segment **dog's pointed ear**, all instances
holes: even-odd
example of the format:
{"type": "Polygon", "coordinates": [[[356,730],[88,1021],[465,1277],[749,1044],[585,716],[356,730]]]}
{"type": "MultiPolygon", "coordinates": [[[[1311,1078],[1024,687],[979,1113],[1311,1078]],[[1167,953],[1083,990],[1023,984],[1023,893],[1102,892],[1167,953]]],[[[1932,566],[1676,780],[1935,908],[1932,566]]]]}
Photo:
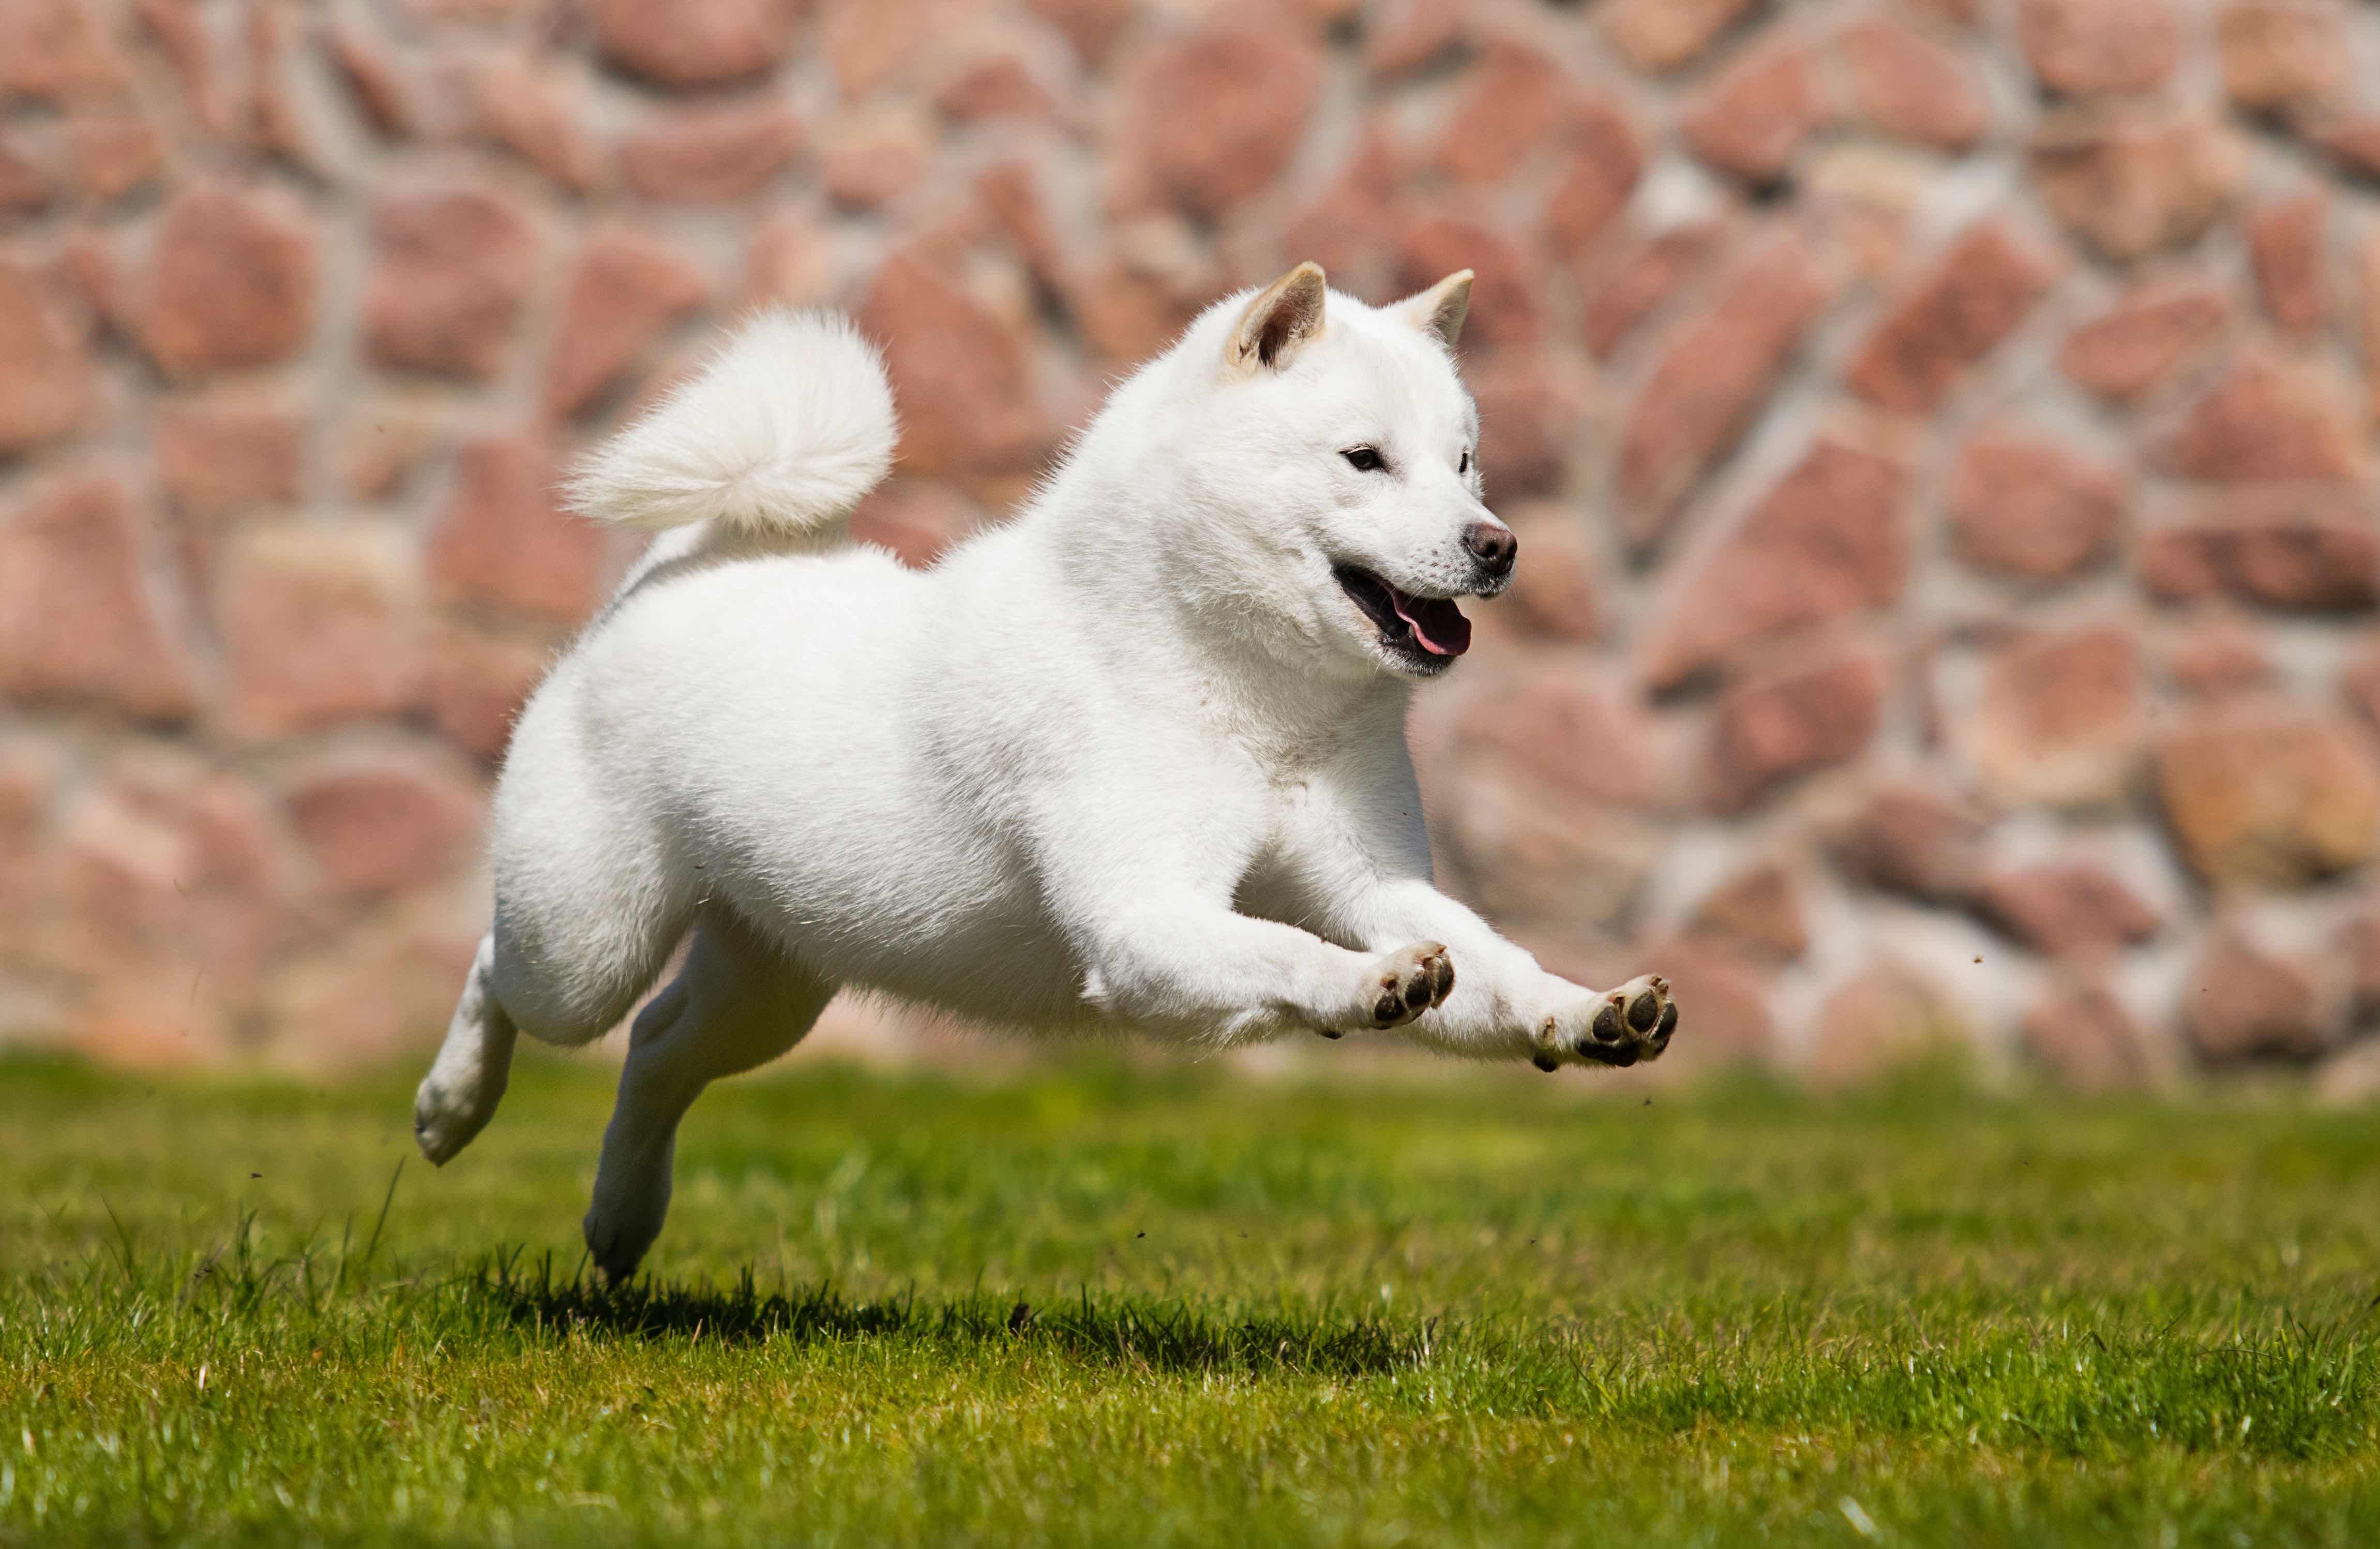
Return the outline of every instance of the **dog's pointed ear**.
{"type": "Polygon", "coordinates": [[[1436,335],[1450,351],[1454,348],[1467,313],[1475,272],[1465,269],[1450,274],[1427,289],[1390,307],[1393,313],[1415,327],[1436,335]]]}
{"type": "Polygon", "coordinates": [[[1257,366],[1278,369],[1301,346],[1322,333],[1327,288],[1323,269],[1307,260],[1266,288],[1246,306],[1232,332],[1227,357],[1232,367],[1252,369],[1257,366]]]}

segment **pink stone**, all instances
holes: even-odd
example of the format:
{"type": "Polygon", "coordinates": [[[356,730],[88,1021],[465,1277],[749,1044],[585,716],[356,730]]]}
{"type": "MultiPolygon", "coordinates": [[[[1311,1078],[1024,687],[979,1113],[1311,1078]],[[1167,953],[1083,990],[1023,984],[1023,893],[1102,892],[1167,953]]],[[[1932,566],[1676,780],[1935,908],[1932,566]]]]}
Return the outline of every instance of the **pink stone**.
{"type": "Polygon", "coordinates": [[[848,115],[827,126],[818,149],[821,182],[834,203],[848,210],[871,210],[890,205],[916,188],[927,175],[934,151],[933,128],[921,111],[892,108],[848,115]]]}
{"type": "Polygon", "coordinates": [[[1123,148],[1138,178],[1188,211],[1207,216],[1224,213],[1269,184],[1288,163],[1314,106],[1320,82],[1319,60],[1314,50],[1281,29],[1227,23],[1149,47],[1135,60],[1123,79],[1126,122],[1123,148]]]}
{"type": "Polygon", "coordinates": [[[2380,772],[2368,734],[2343,718],[2291,706],[2246,702],[2200,709],[2160,742],[2155,757],[2156,791],[2181,857],[2202,879],[2219,886],[2295,886],[2349,869],[2371,858],[2380,829],[2380,772]]]}
{"type": "Polygon", "coordinates": [[[585,618],[598,602],[605,567],[605,534],[594,525],[562,512],[554,490],[556,473],[550,446],[534,437],[508,436],[470,442],[458,454],[453,495],[430,540],[428,555],[431,578],[443,596],[569,623],[585,618]]]}
{"type": "Polygon", "coordinates": [[[1658,849],[1658,840],[1639,819],[1599,802],[1535,781],[1522,772],[1493,761],[1467,771],[1443,793],[1437,813],[1448,848],[1449,885],[1506,927],[1530,938],[1538,950],[1576,942],[1590,932],[1614,925],[1633,899],[1658,849]]]}
{"type": "Polygon", "coordinates": [[[241,529],[222,567],[221,635],[232,681],[227,715],[236,731],[254,738],[284,736],[354,720],[401,713],[418,702],[420,672],[420,587],[418,557],[402,534],[378,525],[292,523],[241,529]]]}
{"type": "Polygon", "coordinates": [[[493,380],[509,354],[517,314],[538,272],[541,244],[527,212],[507,197],[480,188],[456,188],[399,194],[382,200],[372,220],[380,252],[364,305],[364,340],[373,360],[385,367],[477,381],[493,380]]]}
{"type": "Polygon", "coordinates": [[[1739,950],[1757,957],[1779,961],[1799,958],[1809,949],[1810,938],[1798,887],[1785,866],[1773,861],[1751,865],[1721,881],[1694,909],[1687,928],[1697,938],[1717,938],[1733,943],[1739,950]]]}
{"type": "Polygon", "coordinates": [[[1598,10],[1598,18],[1613,44],[1627,61],[1647,71],[1669,71],[1694,58],[1751,7],[1754,0],[1610,0],[1598,10]]]}
{"type": "Polygon", "coordinates": [[[2021,0],[2018,36],[2038,79],[2052,90],[2068,93],[2143,91],[2159,85],[2171,76],[2180,58],[2180,34],[2171,0],[2021,0]]]}
{"type": "Polygon", "coordinates": [[[139,717],[175,720],[193,710],[198,692],[188,645],[178,628],[178,610],[162,599],[164,588],[151,575],[154,545],[122,485],[107,476],[79,473],[39,486],[0,526],[0,691],[24,698],[94,701],[139,717]]]}
{"type": "Polygon", "coordinates": [[[1682,587],[1675,603],[1661,617],[1647,672],[1654,686],[1668,690],[1720,665],[1734,654],[1802,628],[1840,619],[1894,601],[1905,583],[1908,563],[1907,470],[1891,460],[1833,442],[1820,442],[1773,488],[1682,587]]]}
{"type": "Polygon", "coordinates": [[[2105,986],[2088,983],[2060,983],[2023,1017],[2019,1037],[2025,1053],[2061,1088],[2088,1093],[2136,1091],[2155,1086],[2159,1078],[2159,1060],[2145,1034],[2124,1006],[2105,986]]]}
{"type": "Polygon", "coordinates": [[[1974,761],[1996,790],[2012,801],[2078,805],[2116,802],[2126,789],[2141,751],[2144,714],[2143,674],[2137,637],[2125,624],[2110,622],[2022,634],[1995,655],[1987,666],[1982,705],[1968,732],[1974,761]]]}
{"type": "Polygon", "coordinates": [[[152,434],[159,482],[178,510],[209,520],[251,508],[294,504],[300,495],[306,427],[302,417],[275,403],[232,396],[165,398],[156,405],[152,434]]]}
{"type": "Polygon", "coordinates": [[[1433,63],[1463,42],[1468,34],[1474,0],[1390,0],[1366,31],[1364,61],[1367,72],[1385,79],[1411,74],[1433,63]]]}
{"type": "Polygon", "coordinates": [[[2226,0],[2218,15],[2217,34],[2226,92],[2234,103],[2255,112],[2280,112],[2315,107],[2337,100],[2350,84],[2357,50],[2349,31],[2349,7],[2336,0],[2226,0]]]}
{"type": "Polygon", "coordinates": [[[1732,445],[1828,301],[1831,290],[1808,252],[1796,238],[1783,237],[1766,244],[1742,260],[1709,304],[1666,349],[1628,412],[1622,430],[1617,482],[1624,527],[1641,548],[1663,533],[1675,508],[1716,458],[1732,445]]]}
{"type": "Polygon", "coordinates": [[[1283,251],[1300,261],[1310,260],[1322,265],[1337,287],[1346,288],[1351,272],[1368,271],[1398,232],[1402,213],[1392,199],[1400,177],[1400,159],[1389,135],[1378,125],[1367,125],[1344,162],[1319,192],[1288,215],[1282,236],[1283,251]]]}
{"type": "Polygon", "coordinates": [[[672,202],[728,203],[749,198],[766,188],[801,149],[801,126],[789,108],[772,96],[724,104],[674,109],[626,135],[621,145],[621,164],[627,186],[645,198],[672,202]]]}
{"type": "Polygon", "coordinates": [[[1952,902],[1970,895],[1981,869],[1981,846],[1987,826],[1984,816],[1971,804],[1921,785],[1897,784],[1878,788],[1831,842],[1838,864],[1857,882],[1929,902],[1952,902]]]}
{"type": "Polygon", "coordinates": [[[1932,412],[1954,388],[1969,369],[2011,333],[2047,289],[2056,272],[2052,264],[1993,224],[1983,224],[1965,234],[1916,287],[1892,305],[1852,361],[1845,378],[1853,390],[1883,407],[1908,412],[1932,412]]]}
{"type": "Polygon", "coordinates": [[[1832,1090],[1854,1087],[1889,1077],[1900,1070],[1947,1057],[1962,1058],[1971,1047],[1971,1035],[1962,1017],[1938,988],[1897,965],[1884,964],[1868,969],[1828,998],[1819,1012],[1817,1039],[1805,1073],[1816,1087],[1832,1090]]]}
{"type": "Polygon", "coordinates": [[[395,140],[408,138],[416,129],[420,114],[415,83],[395,59],[384,38],[358,28],[339,25],[330,31],[325,44],[332,62],[363,117],[379,135],[395,140]]]}
{"type": "Polygon", "coordinates": [[[1597,640],[1604,632],[1598,559],[1589,536],[1586,514],[1566,505],[1549,502],[1506,508],[1499,513],[1521,541],[1522,559],[1500,605],[1510,622],[1528,633],[1554,639],[1580,642],[1597,640]]]}
{"type": "Polygon", "coordinates": [[[2114,548],[2128,505],[2127,486],[2119,471],[2085,458],[2056,442],[2035,435],[2005,432],[1979,436],[1961,450],[1948,496],[1953,546],[1963,560],[1975,567],[2036,581],[2070,577],[2105,562],[2114,548]]]}
{"type": "Polygon", "coordinates": [[[2153,593],[2167,600],[2194,600],[2225,592],[2242,601],[2302,611],[2359,613],[2380,602],[2380,537],[2366,502],[2347,487],[2244,486],[2211,503],[2192,521],[2165,525],[2147,533],[2138,563],[2143,581],[2153,593]]]}
{"type": "Polygon", "coordinates": [[[2358,474],[2357,432],[2348,409],[2318,377],[2299,364],[2252,353],[2237,361],[2214,386],[2193,403],[2163,450],[2171,466],[2187,478],[2218,483],[2277,480],[2316,480],[2349,478],[2358,474]]]}
{"type": "Polygon", "coordinates": [[[935,105],[945,116],[961,123],[1000,119],[1041,120],[1057,116],[1058,105],[1026,61],[1014,53],[998,52],[980,56],[953,73],[935,92],[935,105]]]}
{"type": "Polygon", "coordinates": [[[2043,865],[2001,871],[1984,877],[1975,901],[1981,913],[2003,932],[2034,950],[2053,956],[2102,953],[2151,939],[2158,930],[2158,917],[2130,890],[2105,871],[2085,865],[2043,865]]]}
{"type": "Polygon", "coordinates": [[[702,272],[685,258],[653,239],[624,227],[606,227],[591,235],[580,255],[565,293],[545,385],[546,407],[565,418],[586,412],[675,322],[703,305],[709,288],[702,272]]]}
{"type": "Polygon", "coordinates": [[[556,655],[554,647],[542,633],[504,630],[455,621],[440,629],[431,644],[424,691],[433,721],[447,738],[490,764],[501,757],[520,710],[556,655]]]}
{"type": "Polygon", "coordinates": [[[2248,219],[2246,234],[2252,267],[2267,314],[2283,332],[2302,339],[2313,335],[2325,316],[2324,241],[2329,201],[2321,190],[2310,190],[2273,200],[2256,210],[2248,219]]]}
{"type": "Polygon", "coordinates": [[[0,258],[0,456],[22,452],[70,434],[86,424],[96,405],[96,383],[83,325],[60,290],[33,264],[0,258]]]}
{"type": "Polygon", "coordinates": [[[896,477],[868,494],[851,515],[853,539],[884,548],[910,568],[927,568],[982,523],[982,511],[947,486],[896,477]]]}
{"type": "Polygon", "coordinates": [[[1120,35],[1129,25],[1135,11],[1134,0],[1027,0],[1027,7],[1062,33],[1083,62],[1095,67],[1104,63],[1120,35]]]}
{"type": "Polygon", "coordinates": [[[1636,242],[1617,258],[1606,273],[1582,285],[1586,292],[1582,331],[1590,350],[1598,357],[1609,357],[1632,332],[1705,270],[1717,254],[1725,229],[1718,221],[1695,222],[1636,242]]]}
{"type": "MultiPolygon", "coordinates": [[[[2189,624],[2174,640],[2168,652],[2168,672],[2177,687],[2185,694],[2212,698],[2228,697],[2271,685],[2274,670],[2262,633],[2241,620],[2218,613],[2189,624]]],[[[2349,669],[2350,684],[2355,670],[2349,669]]]]}
{"type": "Polygon", "coordinates": [[[1584,393],[1572,378],[1537,352],[1507,351],[1465,369],[1465,376],[1482,417],[1480,460],[1498,499],[1547,495],[1560,488],[1585,410],[1584,393]]]}
{"type": "Polygon", "coordinates": [[[328,885],[349,894],[383,893],[422,886],[445,875],[463,858],[478,827],[483,799],[477,786],[438,760],[410,751],[355,752],[309,765],[289,780],[286,800],[290,820],[328,885]]]}
{"type": "Polygon", "coordinates": [[[771,68],[784,55],[791,40],[794,6],[785,0],[680,0],[662,7],[647,0],[592,0],[590,6],[597,46],[604,58],[632,74],[663,86],[687,87],[711,85],[758,75],[771,68]]]}
{"type": "Polygon", "coordinates": [[[1647,731],[1642,712],[1585,672],[1546,669],[1484,694],[1464,708],[1456,725],[1467,756],[1521,769],[1539,781],[1604,804],[1638,807],[1653,801],[1656,774],[1647,753],[1647,731]]]}
{"type": "Polygon", "coordinates": [[[2172,379],[2175,370],[2220,333],[2229,314],[2221,293],[2202,283],[2185,281],[2144,284],[2126,295],[2115,308],[2078,328],[2068,339],[2058,357],[2061,369],[2072,380],[2100,396],[2123,403],[2143,396],[2172,379]]]}
{"type": "Polygon", "coordinates": [[[2056,113],[2044,120],[2031,149],[2032,184],[2046,206],[2064,225],[2110,260],[2128,261],[2194,241],[2224,213],[2244,175],[2245,154],[2232,131],[2212,116],[2127,108],[2056,113]]]}
{"type": "Polygon", "coordinates": [[[902,461],[921,474],[952,471],[1019,472],[1031,468],[1048,443],[1050,431],[1038,407],[1023,343],[1006,324],[917,257],[897,253],[879,271],[860,314],[861,328],[881,345],[903,418],[902,461]]]}
{"type": "Polygon", "coordinates": [[[1496,184],[1510,175],[1531,151],[1554,139],[1571,112],[1575,91],[1560,65],[1539,50],[1514,41],[1500,39],[1489,42],[1465,74],[1464,90],[1439,139],[1436,159],[1439,170],[1458,181],[1496,184]]]}
{"type": "Polygon", "coordinates": [[[1885,134],[1949,152],[1964,151],[1981,139],[1989,126],[1989,105],[1969,64],[1961,55],[1900,22],[1871,15],[1843,29],[1837,43],[1849,72],[1854,98],[1864,117],[1885,134]]]}
{"type": "Polygon", "coordinates": [[[588,127],[581,94],[565,70],[525,56],[505,56],[481,62],[468,73],[469,89],[480,136],[506,148],[563,188],[583,193],[596,188],[605,178],[603,151],[588,127]]]}
{"type": "Polygon", "coordinates": [[[2208,1063],[2226,1064],[2264,1058],[2308,1060],[2324,1052],[2336,1037],[2310,977],[2299,964],[2264,952],[2234,930],[2222,929],[2192,973],[2182,1003],[2181,1027],[2192,1048],[2208,1063]]]}
{"type": "Polygon", "coordinates": [[[1535,344],[1541,335],[1543,315],[1529,259],[1516,241],[1478,221],[1436,214],[1415,223],[1401,235],[1397,248],[1396,283],[1402,291],[1413,294],[1462,269],[1472,268],[1475,278],[1463,335],[1464,344],[1490,348],[1521,347],[1535,344]]]}
{"type": "Polygon", "coordinates": [[[1619,107],[1607,98],[1596,97],[1579,103],[1567,140],[1566,163],[1546,201],[1543,223],[1550,248],[1560,257],[1574,258],[1585,254],[1609,227],[1623,210],[1641,178],[1645,154],[1637,131],[1619,107]]]}
{"type": "Polygon", "coordinates": [[[165,141],[156,125],[145,117],[107,112],[77,117],[69,122],[68,132],[77,182],[87,199],[110,203],[154,182],[164,171],[165,141]]]}
{"type": "Polygon", "coordinates": [[[184,190],[167,207],[148,272],[140,332],[150,353],[166,370],[182,375],[279,362],[297,353],[311,332],[319,285],[319,260],[312,233],[288,200],[278,194],[208,181],[184,190]]]}
{"type": "Polygon", "coordinates": [[[1688,145],[1705,162],[1757,184],[1774,183],[1784,175],[1798,146],[1829,116],[1827,95],[1809,47],[1789,33],[1751,51],[1724,68],[1690,103],[1680,126],[1688,145]]]}
{"type": "Polygon", "coordinates": [[[1878,727],[1887,676],[1883,662],[1869,655],[1852,655],[1779,670],[1729,689],[1718,704],[1708,759],[1708,783],[1713,806],[1723,813],[1742,810],[1791,778],[1849,762],[1864,752],[1878,727]]]}
{"type": "Polygon", "coordinates": [[[10,0],[0,7],[0,98],[14,94],[57,100],[93,94],[123,86],[128,75],[116,42],[104,26],[114,13],[81,0],[10,0]]]}

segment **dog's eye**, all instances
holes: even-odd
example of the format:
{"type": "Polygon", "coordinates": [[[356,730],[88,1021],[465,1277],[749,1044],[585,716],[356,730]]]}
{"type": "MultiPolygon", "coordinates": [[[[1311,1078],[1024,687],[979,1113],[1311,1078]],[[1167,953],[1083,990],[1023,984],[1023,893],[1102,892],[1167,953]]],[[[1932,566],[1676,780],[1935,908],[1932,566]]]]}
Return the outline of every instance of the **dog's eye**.
{"type": "Polygon", "coordinates": [[[1342,454],[1351,466],[1359,471],[1366,472],[1378,471],[1385,467],[1385,461],[1378,450],[1373,446],[1364,445],[1345,450],[1342,454]]]}
{"type": "Polygon", "coordinates": [[[1458,470],[1459,474],[1467,475],[1472,466],[1472,453],[1467,449],[1461,454],[1458,470]]]}

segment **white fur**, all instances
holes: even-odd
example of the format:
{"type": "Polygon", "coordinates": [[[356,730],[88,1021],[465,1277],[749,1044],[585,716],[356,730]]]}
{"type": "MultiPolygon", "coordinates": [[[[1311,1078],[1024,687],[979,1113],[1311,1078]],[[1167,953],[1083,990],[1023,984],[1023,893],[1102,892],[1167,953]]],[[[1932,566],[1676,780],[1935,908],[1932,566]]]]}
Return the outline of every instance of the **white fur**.
{"type": "Polygon", "coordinates": [[[707,521],[745,537],[830,536],[832,527],[887,474],[897,438],[891,390],[875,349],[841,316],[771,309],[758,314],[690,380],[591,455],[567,485],[568,502],[583,515],[632,527],[667,528],[707,521]]]}
{"type": "Polygon", "coordinates": [[[991,1023],[1035,1029],[1133,1028],[1207,1045],[1390,1026],[1449,1052],[1563,1063],[1657,1055],[1668,1037],[1620,1027],[1614,1010],[1667,1009],[1667,986],[1649,977],[1603,993],[1561,981],[1430,884],[1428,845],[1402,726],[1418,660],[1402,657],[1334,578],[1333,565],[1361,565],[1413,597],[1479,596],[1502,587],[1463,541],[1502,530],[1479,500],[1475,413],[1442,335],[1460,326],[1463,276],[1391,309],[1322,292],[1320,272],[1301,269],[1258,298],[1222,302],[1123,385],[1027,507],[919,574],[868,548],[792,553],[743,540],[767,521],[813,530],[860,495],[894,432],[874,358],[845,327],[819,319],[764,318],[686,390],[599,455],[577,495],[600,514],[651,525],[705,517],[707,526],[664,539],[534,696],[517,727],[493,806],[494,925],[416,1108],[419,1143],[434,1162],[453,1156],[495,1109],[516,1028],[552,1044],[582,1045],[614,1025],[691,930],[686,968],[638,1018],[585,1230],[606,1273],[629,1274],[662,1225],[676,1121],[703,1084],[790,1048],[839,986],[861,986],[991,1023]],[[1390,468],[1363,473],[1342,453],[1378,446],[1390,468]]]}

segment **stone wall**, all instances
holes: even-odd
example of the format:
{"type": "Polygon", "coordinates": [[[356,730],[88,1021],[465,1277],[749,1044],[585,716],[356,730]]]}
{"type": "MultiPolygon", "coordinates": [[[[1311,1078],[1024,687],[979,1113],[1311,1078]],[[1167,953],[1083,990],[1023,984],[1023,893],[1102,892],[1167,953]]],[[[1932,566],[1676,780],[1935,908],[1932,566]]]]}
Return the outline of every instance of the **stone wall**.
{"type": "Polygon", "coordinates": [[[626,555],[553,509],[553,474],[761,297],[850,307],[886,347],[908,426],[901,475],[858,517],[866,534],[921,561],[1016,498],[1111,381],[1216,295],[1310,257],[1373,299],[1475,267],[1466,366],[1484,408],[1490,496],[1523,535],[1521,585],[1480,613],[1480,647],[1415,719],[1446,877],[1558,963],[1593,977],[1666,969],[1688,1010],[1676,1058],[1764,1057],[1833,1081],[1946,1035],[2088,1085],[2283,1062],[2353,1090],[2380,1059],[2380,897],[2364,879],[2379,832],[2380,8],[2365,0],[8,0],[0,33],[0,1028],[126,1057],[376,1057],[435,1035],[485,907],[475,841],[511,709],[626,555]]]}

